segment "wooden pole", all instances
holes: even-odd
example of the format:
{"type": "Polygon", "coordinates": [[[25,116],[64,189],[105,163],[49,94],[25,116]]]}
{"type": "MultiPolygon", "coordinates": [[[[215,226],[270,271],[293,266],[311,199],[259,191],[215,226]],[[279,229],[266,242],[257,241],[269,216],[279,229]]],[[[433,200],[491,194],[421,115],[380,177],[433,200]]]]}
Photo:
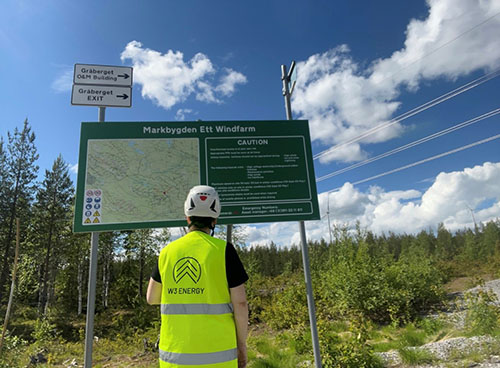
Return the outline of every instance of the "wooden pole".
{"type": "Polygon", "coordinates": [[[12,273],[12,280],[9,298],[4,323],[2,334],[0,341],[0,353],[1,353],[6,332],[13,300],[15,285],[16,276],[19,251],[20,226],[19,218],[16,218],[16,245],[15,252],[14,265],[12,273]]]}

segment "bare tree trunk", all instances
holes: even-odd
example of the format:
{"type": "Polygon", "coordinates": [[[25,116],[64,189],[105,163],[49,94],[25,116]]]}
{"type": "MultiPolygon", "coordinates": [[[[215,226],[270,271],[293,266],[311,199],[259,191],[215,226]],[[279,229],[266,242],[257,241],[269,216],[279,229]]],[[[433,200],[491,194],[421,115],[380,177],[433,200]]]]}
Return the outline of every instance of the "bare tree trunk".
{"type": "Polygon", "coordinates": [[[4,286],[7,280],[8,274],[8,266],[10,250],[12,240],[13,236],[14,224],[14,220],[16,216],[16,209],[19,192],[18,194],[19,176],[16,179],[16,185],[15,185],[13,202],[11,208],[11,212],[9,222],[9,228],[8,233],[5,244],[5,249],[2,267],[0,274],[0,303],[3,298],[4,286]]]}
{"type": "Polygon", "coordinates": [[[43,292],[42,288],[44,269],[44,264],[42,264],[38,273],[38,282],[37,297],[38,301],[37,308],[39,315],[41,315],[43,299],[43,292]]]}
{"type": "Polygon", "coordinates": [[[19,250],[19,227],[20,229],[19,221],[19,217],[16,220],[16,225],[17,231],[15,255],[14,261],[14,265],[12,273],[12,280],[9,298],[5,317],[3,329],[0,341],[0,354],[2,349],[10,315],[10,312],[12,307],[15,284],[17,269],[17,265],[19,250]]]}
{"type": "Polygon", "coordinates": [[[102,303],[104,308],[108,308],[109,302],[109,296],[110,274],[110,255],[111,254],[108,253],[104,254],[103,265],[103,280],[102,299],[102,303]]]}
{"type": "Polygon", "coordinates": [[[49,279],[46,303],[44,313],[46,315],[55,298],[55,289],[58,264],[56,264],[52,269],[49,275],[50,275],[49,279]]]}
{"type": "Polygon", "coordinates": [[[49,274],[50,260],[52,244],[52,225],[49,230],[47,248],[47,252],[45,258],[42,285],[41,302],[39,299],[39,313],[45,315],[46,313],[48,297],[49,289],[48,291],[49,285],[49,274]]]}
{"type": "Polygon", "coordinates": [[[107,258],[105,254],[104,258],[102,274],[102,280],[103,284],[102,293],[102,304],[104,308],[107,308],[107,301],[106,290],[107,278],[107,274],[106,270],[107,266],[106,264],[107,258]]]}
{"type": "Polygon", "coordinates": [[[144,270],[144,266],[145,262],[144,258],[144,245],[141,245],[140,250],[140,261],[139,280],[139,290],[138,288],[139,293],[139,297],[142,298],[143,294],[143,286],[144,270]]]}

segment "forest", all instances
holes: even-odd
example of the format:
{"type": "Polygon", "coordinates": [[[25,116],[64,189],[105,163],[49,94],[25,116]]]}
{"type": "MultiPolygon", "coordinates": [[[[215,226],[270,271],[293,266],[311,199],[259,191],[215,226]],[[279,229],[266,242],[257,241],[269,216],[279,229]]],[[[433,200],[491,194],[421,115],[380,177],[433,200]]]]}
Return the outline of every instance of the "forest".
{"type": "MultiPolygon", "coordinates": [[[[445,308],[451,283],[465,279],[469,287],[488,279],[500,278],[500,219],[451,233],[442,224],[417,234],[374,234],[355,224],[332,228],[333,241],[309,242],[309,251],[323,367],[379,367],[383,365],[374,353],[389,348],[392,340],[401,347],[402,336],[433,335],[447,331],[446,327],[422,316],[445,308]]],[[[67,163],[59,155],[40,180],[35,135],[26,119],[23,125],[0,140],[0,316],[5,317],[11,289],[17,238],[16,219],[19,219],[19,253],[12,306],[0,354],[0,367],[25,367],[29,364],[60,367],[82,366],[89,262],[90,235],[72,233],[74,190],[67,163]]],[[[172,238],[168,229],[139,230],[101,233],[99,244],[95,338],[95,364],[103,367],[126,366],[153,367],[157,365],[157,339],[159,331],[159,308],[146,304],[145,293],[151,272],[161,249],[172,238]]],[[[247,245],[244,231],[237,225],[233,232],[233,241],[249,276],[246,286],[250,314],[249,367],[307,367],[313,359],[301,251],[297,244],[251,247],[247,245]]],[[[483,299],[477,297],[471,301],[479,312],[469,320],[468,333],[485,333],[500,336],[499,311],[486,306],[483,299]],[[485,316],[491,317],[489,326],[484,326],[485,316]]],[[[216,235],[225,239],[225,228],[219,225],[216,235]]]]}

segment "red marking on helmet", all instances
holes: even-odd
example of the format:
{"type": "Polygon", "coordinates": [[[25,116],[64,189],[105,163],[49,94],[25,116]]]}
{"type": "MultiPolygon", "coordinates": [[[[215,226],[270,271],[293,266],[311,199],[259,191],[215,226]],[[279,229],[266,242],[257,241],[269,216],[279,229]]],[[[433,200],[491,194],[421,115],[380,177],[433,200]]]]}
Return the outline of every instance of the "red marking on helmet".
{"type": "Polygon", "coordinates": [[[201,195],[200,198],[203,202],[204,201],[209,197],[202,195],[201,195]]]}

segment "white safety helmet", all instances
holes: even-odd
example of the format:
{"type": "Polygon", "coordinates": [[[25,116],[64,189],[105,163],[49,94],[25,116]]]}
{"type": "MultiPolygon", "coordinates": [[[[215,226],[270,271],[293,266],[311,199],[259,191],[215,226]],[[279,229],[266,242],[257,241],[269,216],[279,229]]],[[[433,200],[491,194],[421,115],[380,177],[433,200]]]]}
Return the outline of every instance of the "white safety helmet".
{"type": "Polygon", "coordinates": [[[219,197],[216,191],[213,187],[204,185],[198,185],[191,189],[186,199],[184,206],[184,212],[187,217],[195,216],[200,217],[205,217],[218,218],[221,211],[221,207],[219,197]]]}

